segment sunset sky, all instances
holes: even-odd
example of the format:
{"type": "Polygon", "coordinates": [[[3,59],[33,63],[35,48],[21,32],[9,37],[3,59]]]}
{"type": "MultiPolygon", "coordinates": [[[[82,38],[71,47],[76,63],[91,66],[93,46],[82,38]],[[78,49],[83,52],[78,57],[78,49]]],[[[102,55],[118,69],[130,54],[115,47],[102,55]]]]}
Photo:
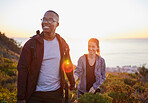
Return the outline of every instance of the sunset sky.
{"type": "Polygon", "coordinates": [[[41,19],[46,11],[49,10],[53,10],[57,12],[59,14],[60,18],[60,24],[57,30],[58,33],[67,38],[88,38],[93,37],[109,39],[114,38],[148,38],[148,0],[0,0],[0,30],[1,32],[6,34],[6,36],[11,37],[29,37],[33,35],[34,35],[36,30],[42,30],[41,25],[41,19]]]}

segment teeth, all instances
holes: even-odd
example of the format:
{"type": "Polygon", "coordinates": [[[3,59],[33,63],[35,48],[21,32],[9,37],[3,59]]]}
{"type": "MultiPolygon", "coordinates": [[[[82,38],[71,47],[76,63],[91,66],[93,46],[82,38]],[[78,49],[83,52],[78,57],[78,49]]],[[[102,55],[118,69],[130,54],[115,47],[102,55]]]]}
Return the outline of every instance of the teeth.
{"type": "Polygon", "coordinates": [[[50,28],[48,26],[44,26],[43,28],[50,28]]]}

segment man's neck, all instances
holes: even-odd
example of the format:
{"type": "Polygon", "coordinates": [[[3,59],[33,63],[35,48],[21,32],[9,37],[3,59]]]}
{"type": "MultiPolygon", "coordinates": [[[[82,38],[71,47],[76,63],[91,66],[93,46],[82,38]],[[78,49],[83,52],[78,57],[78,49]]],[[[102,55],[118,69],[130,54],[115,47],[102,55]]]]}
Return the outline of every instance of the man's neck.
{"type": "Polygon", "coordinates": [[[55,37],[55,33],[50,34],[48,33],[44,33],[43,38],[48,41],[50,41],[54,39],[55,37]]]}

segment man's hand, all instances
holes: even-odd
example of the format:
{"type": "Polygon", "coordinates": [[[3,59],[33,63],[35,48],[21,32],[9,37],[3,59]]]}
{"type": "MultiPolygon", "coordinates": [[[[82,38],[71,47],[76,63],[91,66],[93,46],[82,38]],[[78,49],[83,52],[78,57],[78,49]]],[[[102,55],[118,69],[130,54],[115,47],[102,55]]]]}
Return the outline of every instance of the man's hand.
{"type": "Polygon", "coordinates": [[[74,85],[72,88],[69,84],[68,87],[70,90],[75,90],[76,89],[74,85]]]}
{"type": "Polygon", "coordinates": [[[95,93],[95,90],[93,86],[92,86],[89,91],[89,92],[94,93],[95,93]]]}
{"type": "Polygon", "coordinates": [[[17,103],[26,103],[26,100],[17,100],[17,103]]]}

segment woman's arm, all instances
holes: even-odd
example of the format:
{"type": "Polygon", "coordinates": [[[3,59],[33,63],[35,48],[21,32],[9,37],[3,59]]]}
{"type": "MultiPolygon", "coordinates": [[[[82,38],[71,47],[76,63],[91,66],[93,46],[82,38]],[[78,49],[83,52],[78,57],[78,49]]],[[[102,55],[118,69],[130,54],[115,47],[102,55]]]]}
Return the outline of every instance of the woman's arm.
{"type": "Polygon", "coordinates": [[[102,57],[101,62],[101,67],[100,65],[101,69],[100,67],[101,71],[101,75],[99,77],[99,74],[96,78],[96,81],[93,85],[93,86],[96,91],[102,84],[105,80],[106,78],[106,66],[105,61],[102,57]]]}
{"type": "Polygon", "coordinates": [[[101,72],[100,85],[103,85],[101,84],[105,81],[106,77],[106,66],[105,61],[106,60],[102,59],[101,68],[101,72]]]}
{"type": "Polygon", "coordinates": [[[76,66],[74,73],[75,77],[75,81],[76,80],[81,76],[83,71],[82,66],[83,65],[82,61],[82,57],[80,57],[78,61],[78,63],[77,68],[76,66]]]}

